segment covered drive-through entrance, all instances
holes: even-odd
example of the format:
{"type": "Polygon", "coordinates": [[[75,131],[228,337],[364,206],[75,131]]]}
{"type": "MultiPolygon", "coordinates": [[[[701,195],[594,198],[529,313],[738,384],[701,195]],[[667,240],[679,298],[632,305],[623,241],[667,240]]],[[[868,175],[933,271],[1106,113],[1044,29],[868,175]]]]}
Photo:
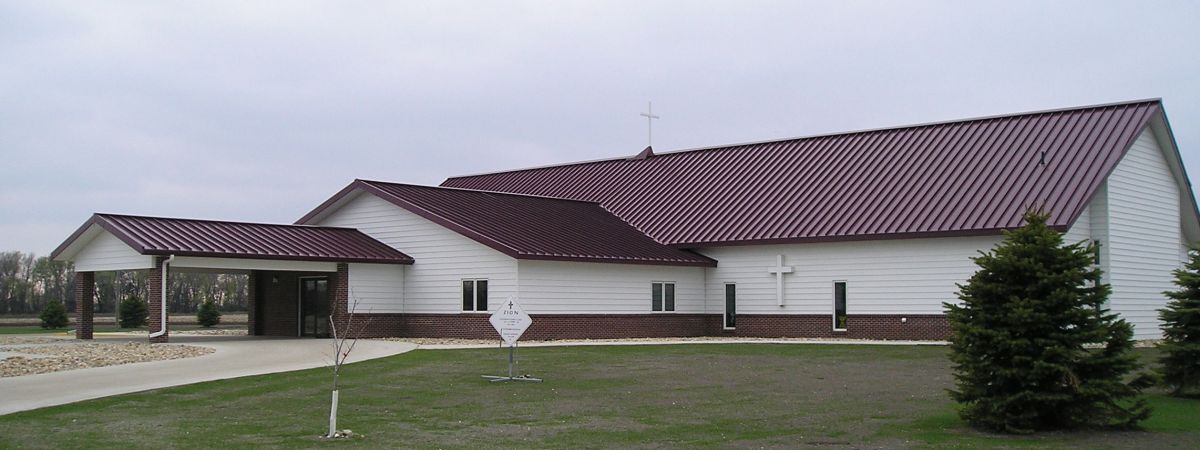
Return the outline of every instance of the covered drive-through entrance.
{"type": "Polygon", "coordinates": [[[340,323],[346,320],[350,263],[387,264],[413,264],[411,257],[354,229],[326,227],[228,222],[103,214],[95,214],[52,253],[53,259],[73,262],[76,270],[75,293],[77,319],[76,338],[91,339],[93,334],[94,281],[96,271],[148,270],[150,342],[168,342],[170,326],[165,306],[171,273],[181,271],[200,271],[248,274],[248,333],[252,335],[327,337],[330,332],[329,316],[340,323]]]}

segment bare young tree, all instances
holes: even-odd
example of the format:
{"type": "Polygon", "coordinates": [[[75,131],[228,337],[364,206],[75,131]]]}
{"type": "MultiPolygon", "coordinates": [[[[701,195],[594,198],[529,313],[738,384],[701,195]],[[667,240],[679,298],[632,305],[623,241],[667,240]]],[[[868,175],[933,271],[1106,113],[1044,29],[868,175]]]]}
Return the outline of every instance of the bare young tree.
{"type": "Polygon", "coordinates": [[[369,326],[370,316],[360,323],[355,320],[355,314],[358,308],[359,299],[355,297],[345,316],[344,329],[340,329],[336,320],[337,312],[335,311],[329,316],[329,320],[332,339],[333,357],[329,364],[332,374],[332,393],[328,432],[325,437],[330,438],[348,437],[348,434],[337,429],[337,419],[339,396],[339,378],[344,364],[350,356],[363,332],[369,326]]]}

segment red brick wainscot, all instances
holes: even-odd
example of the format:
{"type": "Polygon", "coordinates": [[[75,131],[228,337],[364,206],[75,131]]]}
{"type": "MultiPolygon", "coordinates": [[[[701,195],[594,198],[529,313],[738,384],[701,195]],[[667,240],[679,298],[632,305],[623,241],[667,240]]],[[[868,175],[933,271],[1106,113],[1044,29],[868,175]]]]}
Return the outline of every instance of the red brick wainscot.
{"type": "MultiPolygon", "coordinates": [[[[949,334],[949,326],[944,315],[849,315],[847,331],[833,331],[830,315],[739,315],[737,329],[727,331],[721,327],[723,316],[713,314],[532,314],[533,323],[521,339],[532,340],[575,339],[610,339],[652,337],[687,337],[706,336],[834,338],[906,340],[945,340],[949,334]]],[[[361,337],[403,337],[489,339],[499,338],[488,321],[489,315],[477,313],[447,314],[355,314],[355,322],[364,321],[361,337]]]]}
{"type": "Polygon", "coordinates": [[[736,329],[726,330],[722,328],[722,316],[716,316],[710,324],[710,335],[738,337],[782,337],[902,340],[946,340],[950,334],[949,323],[944,315],[865,314],[848,315],[846,331],[833,331],[831,315],[760,315],[738,314],[736,329]]]}

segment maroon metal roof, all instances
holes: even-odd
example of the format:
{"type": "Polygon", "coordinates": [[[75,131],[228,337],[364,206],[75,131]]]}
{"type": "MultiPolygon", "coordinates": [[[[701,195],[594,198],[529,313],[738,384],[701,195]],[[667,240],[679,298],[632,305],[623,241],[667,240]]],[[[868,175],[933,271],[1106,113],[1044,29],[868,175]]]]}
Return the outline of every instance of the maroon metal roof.
{"type": "Polygon", "coordinates": [[[308,223],[348,195],[359,190],[369,192],[396,205],[515,258],[524,259],[557,260],[614,263],[692,266],[716,266],[715,260],[684,250],[676,249],[660,244],[605,210],[598,203],[532,196],[360,180],[356,180],[343,190],[301,219],[296,223],[308,223]]]}
{"type": "Polygon", "coordinates": [[[413,258],[354,229],[343,228],[232,222],[104,214],[94,215],[51,254],[54,259],[93,225],[98,225],[120,239],[141,254],[289,260],[413,264],[413,258]]]}
{"type": "Polygon", "coordinates": [[[1051,213],[1051,225],[1064,230],[1078,217],[1096,190],[1161,106],[1159,99],[1085,107],[657,154],[643,159],[613,159],[446,179],[444,186],[594,201],[661,243],[690,247],[707,245],[953,235],[989,234],[1019,226],[1026,207],[1037,204],[1051,213]]]}

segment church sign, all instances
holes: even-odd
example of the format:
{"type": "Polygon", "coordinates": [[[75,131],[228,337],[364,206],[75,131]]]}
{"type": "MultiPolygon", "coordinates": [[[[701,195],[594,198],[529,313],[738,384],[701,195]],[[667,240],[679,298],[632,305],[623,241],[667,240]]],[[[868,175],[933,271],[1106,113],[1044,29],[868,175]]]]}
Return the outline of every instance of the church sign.
{"type": "Polygon", "coordinates": [[[504,343],[511,347],[515,346],[517,341],[532,323],[532,319],[520,306],[511,295],[501,306],[496,312],[491,315],[489,321],[500,336],[504,343]]]}

